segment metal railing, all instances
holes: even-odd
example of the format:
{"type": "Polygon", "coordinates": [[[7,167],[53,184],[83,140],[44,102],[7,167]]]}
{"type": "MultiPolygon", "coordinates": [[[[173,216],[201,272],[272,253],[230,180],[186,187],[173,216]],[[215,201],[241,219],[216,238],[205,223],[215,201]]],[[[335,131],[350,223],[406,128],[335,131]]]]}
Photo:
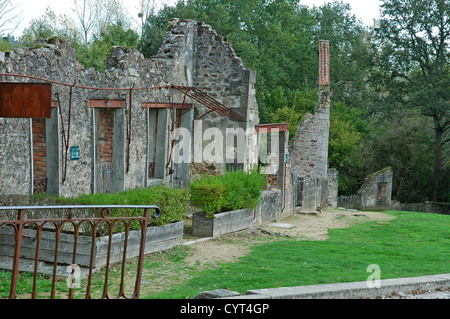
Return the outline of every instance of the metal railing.
{"type": "MultiPolygon", "coordinates": [[[[158,218],[161,212],[159,207],[151,205],[76,205],[72,206],[20,206],[0,207],[0,257],[5,257],[5,252],[9,250],[9,255],[12,259],[11,276],[9,299],[16,299],[20,262],[26,258],[30,261],[34,259],[32,286],[31,299],[37,299],[37,279],[42,261],[40,257],[41,246],[49,246],[43,241],[48,240],[48,236],[43,236],[44,231],[51,231],[52,242],[54,241],[52,254],[53,268],[51,276],[51,283],[50,299],[56,299],[56,282],[61,279],[57,273],[57,268],[61,265],[58,256],[61,250],[61,255],[66,254],[65,266],[72,265],[72,275],[79,256],[77,252],[78,242],[81,238],[86,242],[86,238],[91,242],[89,260],[86,265],[87,279],[85,298],[92,299],[92,276],[95,265],[94,256],[98,247],[96,241],[100,232],[104,232],[107,239],[106,259],[104,263],[105,271],[101,298],[107,299],[111,298],[108,289],[109,267],[115,262],[111,260],[112,250],[113,232],[115,228],[121,228],[123,241],[123,253],[120,261],[122,265],[119,288],[116,298],[135,299],[139,298],[147,230],[152,218],[158,218]],[[127,251],[129,237],[132,223],[134,228],[138,225],[140,229],[140,241],[137,262],[136,278],[133,292],[129,298],[125,294],[125,263],[129,255],[127,251]],[[117,209],[124,211],[135,210],[143,210],[137,217],[110,217],[110,211],[117,209]],[[50,218],[32,218],[42,212],[46,214],[53,214],[62,215],[62,217],[50,218]],[[64,241],[64,250],[60,241],[62,236],[71,238],[69,248],[64,241]],[[31,242],[35,253],[30,257],[30,247],[25,248],[26,241],[31,242]],[[24,238],[24,232],[28,232],[32,229],[32,238],[24,238]],[[8,218],[3,219],[16,213],[17,219],[8,218]],[[67,254],[71,254],[70,262],[67,262],[67,254]],[[150,209],[154,211],[153,215],[149,214],[150,209]],[[9,232],[10,240],[6,239],[9,232]],[[82,217],[75,217],[79,213],[82,217]]],[[[70,286],[67,298],[74,299],[74,287],[70,286]]]]}

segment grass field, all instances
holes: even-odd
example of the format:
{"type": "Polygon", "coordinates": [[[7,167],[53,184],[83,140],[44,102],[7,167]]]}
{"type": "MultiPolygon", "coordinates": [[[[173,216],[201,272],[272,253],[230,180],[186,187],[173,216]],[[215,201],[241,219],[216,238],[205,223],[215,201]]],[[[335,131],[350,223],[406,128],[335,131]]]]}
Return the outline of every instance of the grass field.
{"type": "Polygon", "coordinates": [[[204,270],[198,273],[184,284],[180,284],[163,293],[145,296],[142,298],[183,298],[192,297],[202,291],[222,288],[245,293],[248,289],[253,289],[359,281],[365,281],[372,273],[367,271],[368,265],[379,265],[381,272],[381,279],[430,275],[450,272],[450,216],[408,212],[388,211],[397,218],[386,223],[370,222],[348,228],[330,230],[330,238],[325,241],[298,241],[286,239],[265,243],[253,246],[250,254],[241,258],[238,262],[223,264],[216,268],[204,270]]]}
{"type": "MultiPolygon", "coordinates": [[[[396,218],[388,222],[373,221],[341,229],[330,229],[329,239],[324,241],[295,240],[281,237],[256,244],[251,247],[250,253],[234,262],[220,264],[210,268],[187,265],[185,259],[189,254],[189,248],[181,246],[167,252],[149,255],[144,265],[147,275],[143,277],[143,283],[141,291],[141,298],[158,298],[171,299],[190,298],[203,291],[222,288],[244,293],[250,289],[254,289],[357,281],[365,281],[373,273],[367,270],[369,265],[377,265],[381,271],[381,279],[422,276],[435,274],[450,273],[450,216],[409,212],[387,211],[396,218]],[[159,282],[162,288],[157,291],[146,290],[145,281],[159,282]]],[[[0,273],[0,296],[6,298],[9,292],[8,273],[0,273]]],[[[18,293],[24,293],[31,285],[32,277],[24,274],[19,281],[18,293]]],[[[51,283],[40,277],[39,286],[47,290],[51,283]]],[[[98,284],[101,291],[101,280],[94,278],[98,284]]],[[[81,292],[77,297],[84,298],[81,292]]]]}

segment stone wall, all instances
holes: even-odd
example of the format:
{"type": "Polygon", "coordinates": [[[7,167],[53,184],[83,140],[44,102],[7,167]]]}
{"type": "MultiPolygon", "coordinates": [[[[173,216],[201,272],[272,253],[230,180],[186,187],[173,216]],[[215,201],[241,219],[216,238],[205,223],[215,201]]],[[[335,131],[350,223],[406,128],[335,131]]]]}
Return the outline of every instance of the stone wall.
{"type": "Polygon", "coordinates": [[[393,170],[389,167],[383,169],[367,176],[362,186],[355,195],[347,196],[339,196],[338,201],[338,206],[341,207],[357,209],[370,209],[391,207],[392,201],[391,202],[393,170]]]}
{"type": "Polygon", "coordinates": [[[401,203],[393,201],[391,207],[388,208],[403,211],[412,211],[417,212],[432,213],[450,215],[450,203],[444,202],[438,202],[416,203],[401,203]]]}
{"type": "MultiPolygon", "coordinates": [[[[171,139],[173,131],[177,126],[180,109],[144,107],[145,103],[183,103],[184,93],[166,86],[175,85],[197,88],[244,117],[238,121],[210,111],[201,103],[188,99],[187,103],[193,104],[193,110],[184,110],[180,126],[193,134],[195,123],[200,117],[203,129],[200,133],[200,141],[205,130],[212,127],[218,128],[225,137],[227,128],[252,128],[259,121],[254,89],[255,72],[246,69],[231,47],[207,25],[196,21],[176,19],[171,21],[158,55],[147,60],[136,49],[115,47],[111,50],[104,74],[92,69],[87,69],[77,61],[75,52],[69,41],[56,38],[40,42],[37,48],[19,48],[1,54],[0,73],[16,74],[39,77],[58,82],[52,84],[52,118],[46,119],[48,192],[66,196],[103,191],[100,182],[105,174],[110,174],[106,179],[110,181],[109,191],[113,192],[131,188],[148,186],[158,182],[185,184],[189,182],[190,162],[174,163],[171,139]],[[64,132],[69,139],[68,147],[79,146],[80,158],[71,160],[68,156],[66,172],[64,174],[65,155],[64,132]],[[112,138],[99,137],[104,131],[102,119],[107,108],[110,117],[108,125],[112,126],[112,138]],[[101,161],[111,162],[111,174],[99,168],[101,161]],[[97,90],[89,88],[121,88],[121,90],[97,90]],[[68,120],[70,103],[72,107],[69,134],[68,120]],[[70,88],[71,83],[76,83],[76,87],[70,88]]],[[[33,192],[32,176],[38,163],[31,158],[33,141],[31,119],[0,118],[0,191],[5,194],[29,194],[33,192]]],[[[248,164],[256,162],[256,143],[246,145],[243,168],[247,170],[248,164]]],[[[28,78],[7,76],[0,76],[0,82],[37,82],[28,78]]],[[[222,158],[216,169],[223,172],[226,158],[222,158]]],[[[245,142],[250,143],[254,136],[248,135],[245,142]]],[[[194,151],[195,142],[191,141],[190,148],[194,151]]]]}

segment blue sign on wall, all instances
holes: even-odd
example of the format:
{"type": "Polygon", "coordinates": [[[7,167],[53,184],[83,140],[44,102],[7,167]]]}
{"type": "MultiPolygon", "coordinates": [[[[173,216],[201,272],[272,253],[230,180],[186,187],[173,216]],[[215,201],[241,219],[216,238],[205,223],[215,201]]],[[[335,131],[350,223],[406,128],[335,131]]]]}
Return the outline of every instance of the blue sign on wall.
{"type": "Polygon", "coordinates": [[[80,158],[80,151],[79,146],[71,146],[70,149],[70,160],[79,160],[80,158]]]}

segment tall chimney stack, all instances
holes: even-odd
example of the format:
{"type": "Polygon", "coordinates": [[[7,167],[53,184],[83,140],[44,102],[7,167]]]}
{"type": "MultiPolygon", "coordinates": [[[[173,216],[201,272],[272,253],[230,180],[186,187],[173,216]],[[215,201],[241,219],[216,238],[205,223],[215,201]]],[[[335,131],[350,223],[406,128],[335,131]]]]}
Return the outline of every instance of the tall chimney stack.
{"type": "Polygon", "coordinates": [[[329,41],[327,40],[320,40],[319,43],[319,86],[329,86],[330,84],[330,62],[329,45],[329,41]]]}

